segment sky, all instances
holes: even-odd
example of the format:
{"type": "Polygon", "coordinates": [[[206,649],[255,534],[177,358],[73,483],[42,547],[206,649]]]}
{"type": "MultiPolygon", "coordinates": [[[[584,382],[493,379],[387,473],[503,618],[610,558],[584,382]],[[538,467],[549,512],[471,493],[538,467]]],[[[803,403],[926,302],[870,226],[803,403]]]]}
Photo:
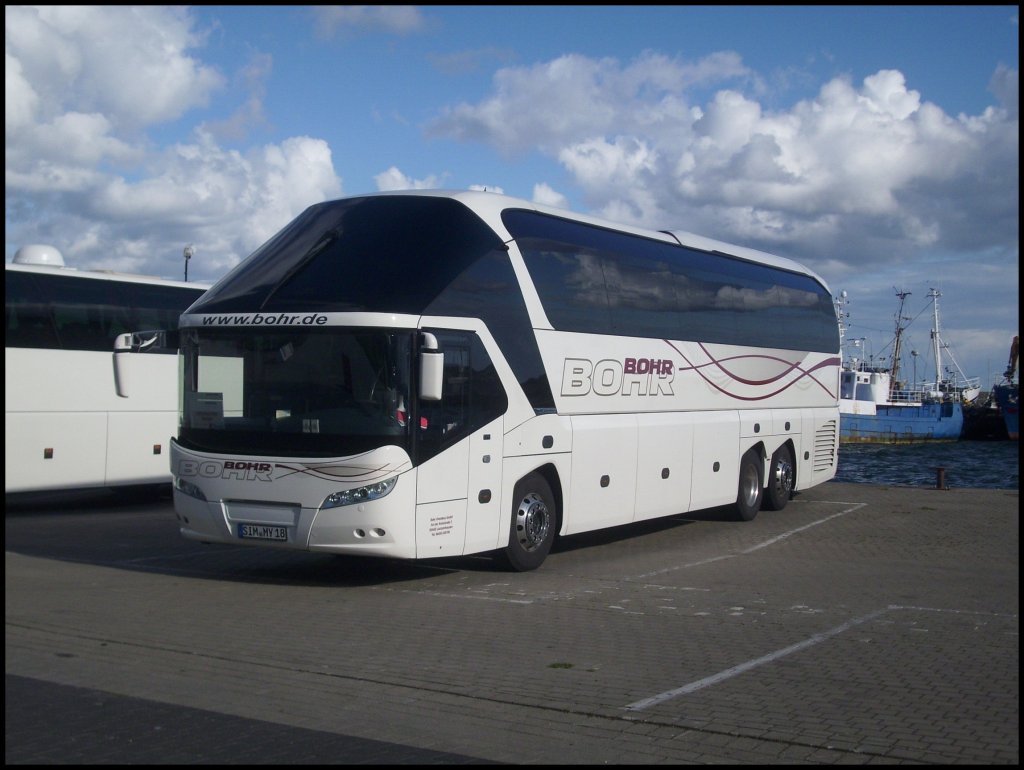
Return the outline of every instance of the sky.
{"type": "Polygon", "coordinates": [[[923,376],[931,358],[931,288],[938,289],[944,366],[955,364],[986,387],[1002,375],[1019,322],[1019,6],[524,6],[5,6],[5,260],[26,244],[52,244],[70,266],[183,278],[185,246],[193,247],[188,279],[214,282],[312,203],[354,195],[409,188],[484,189],[645,228],[683,230],[795,259],[819,273],[834,295],[847,292],[847,339],[861,341],[865,358],[880,361],[890,354],[899,292],[909,292],[903,314],[913,319],[904,340],[923,376]]]}

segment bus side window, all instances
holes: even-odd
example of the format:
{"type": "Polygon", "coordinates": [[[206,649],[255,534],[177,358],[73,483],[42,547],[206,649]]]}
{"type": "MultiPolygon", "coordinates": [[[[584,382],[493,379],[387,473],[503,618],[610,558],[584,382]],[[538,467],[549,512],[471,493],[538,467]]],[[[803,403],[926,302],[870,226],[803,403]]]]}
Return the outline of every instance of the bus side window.
{"type": "Polygon", "coordinates": [[[52,318],[50,308],[31,275],[8,271],[5,276],[5,306],[6,326],[5,343],[7,347],[56,349],[60,348],[52,318]]]}
{"type": "Polygon", "coordinates": [[[159,286],[151,286],[144,284],[132,284],[126,286],[130,291],[133,299],[134,317],[129,320],[133,327],[124,331],[159,329],[162,330],[177,329],[180,314],[199,296],[194,291],[183,288],[159,286]]]}
{"type": "Polygon", "coordinates": [[[420,401],[419,407],[418,463],[422,463],[503,414],[507,408],[507,397],[491,360],[479,338],[473,332],[456,332],[431,329],[444,353],[444,379],[442,400],[437,402],[420,401]]]}

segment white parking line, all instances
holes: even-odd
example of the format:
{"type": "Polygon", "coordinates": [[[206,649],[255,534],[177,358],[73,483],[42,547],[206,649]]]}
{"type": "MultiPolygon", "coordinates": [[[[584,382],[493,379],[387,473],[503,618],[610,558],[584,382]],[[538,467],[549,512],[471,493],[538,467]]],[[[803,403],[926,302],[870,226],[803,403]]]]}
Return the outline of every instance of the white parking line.
{"type": "Polygon", "coordinates": [[[891,611],[929,612],[962,615],[974,615],[995,618],[1017,618],[1016,614],[995,613],[915,606],[891,605],[854,619],[828,630],[812,636],[807,639],[769,654],[740,664],[682,686],[632,703],[623,708],[627,711],[639,711],[683,695],[689,694],[732,678],[747,671],[823,642],[852,628],[875,619],[891,611]]]}
{"type": "Polygon", "coordinates": [[[867,503],[851,504],[851,507],[837,513],[781,534],[761,543],[744,550],[742,553],[747,554],[768,546],[772,545],[793,535],[813,527],[857,510],[867,505],[867,503]]]}
{"type": "Polygon", "coordinates": [[[752,669],[823,642],[856,626],[874,619],[897,607],[889,606],[852,620],[795,644],[756,659],[751,660],[675,689],[661,693],[625,706],[626,710],[639,711],[679,696],[688,694],[729,679],[752,669]]]}
{"type": "Polygon", "coordinates": [[[812,501],[821,504],[849,505],[849,507],[837,513],[780,534],[737,553],[726,554],[673,566],[643,574],[624,578],[626,580],[640,580],[684,569],[698,566],[751,553],[758,550],[775,544],[793,535],[855,511],[867,505],[866,503],[831,502],[827,501],[812,501]]]}

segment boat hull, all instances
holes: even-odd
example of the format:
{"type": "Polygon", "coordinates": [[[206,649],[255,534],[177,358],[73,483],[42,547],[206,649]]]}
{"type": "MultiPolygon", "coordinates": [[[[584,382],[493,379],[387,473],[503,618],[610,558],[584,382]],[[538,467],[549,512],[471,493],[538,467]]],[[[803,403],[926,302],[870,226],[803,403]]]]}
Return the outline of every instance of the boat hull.
{"type": "Polygon", "coordinates": [[[914,405],[876,405],[874,414],[853,414],[840,412],[840,443],[869,443],[890,444],[947,441],[959,441],[963,429],[964,417],[961,404],[954,402],[914,405]]]}
{"type": "Polygon", "coordinates": [[[997,440],[1005,441],[1008,437],[1007,426],[1001,413],[994,401],[989,402],[987,398],[964,405],[964,426],[961,438],[965,440],[990,441],[997,440]]]}
{"type": "Polygon", "coordinates": [[[1014,440],[1019,440],[1019,386],[1015,384],[994,385],[993,392],[993,397],[996,402],[1005,422],[1009,439],[1014,440]]]}

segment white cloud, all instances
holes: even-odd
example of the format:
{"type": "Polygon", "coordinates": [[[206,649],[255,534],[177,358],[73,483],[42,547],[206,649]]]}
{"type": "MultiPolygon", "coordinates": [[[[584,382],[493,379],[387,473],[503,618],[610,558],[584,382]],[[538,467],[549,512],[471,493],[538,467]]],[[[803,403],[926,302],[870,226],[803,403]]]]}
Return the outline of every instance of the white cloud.
{"type": "Polygon", "coordinates": [[[266,94],[265,80],[270,76],[273,66],[273,59],[269,54],[255,53],[250,59],[250,63],[241,70],[237,78],[240,88],[248,92],[248,97],[234,113],[225,120],[208,122],[204,128],[215,136],[237,140],[244,138],[251,128],[266,125],[267,121],[264,110],[264,101],[266,94]]]}
{"type": "Polygon", "coordinates": [[[1015,119],[1019,117],[1019,71],[1003,65],[999,65],[991,80],[989,87],[1003,105],[1010,117],[1015,119]]]}
{"type": "Polygon", "coordinates": [[[160,150],[142,130],[178,118],[207,101],[225,78],[187,53],[202,42],[186,10],[167,7],[6,7],[6,235],[8,252],[28,242],[54,243],[73,265],[179,276],[183,245],[194,242],[197,253],[190,265],[190,278],[217,278],[312,203],[341,195],[342,185],[334,170],[330,147],[320,138],[297,136],[260,147],[233,150],[220,145],[215,137],[262,118],[262,80],[272,65],[269,57],[256,54],[241,75],[252,96],[240,112],[229,121],[195,129],[191,140],[160,150]]]}
{"type": "Polygon", "coordinates": [[[39,99],[37,94],[23,75],[21,63],[8,52],[5,52],[5,129],[8,135],[16,132],[25,126],[30,125],[38,108],[39,99]]]}
{"type": "Polygon", "coordinates": [[[386,192],[402,190],[421,189],[436,189],[441,187],[445,175],[431,175],[419,180],[413,179],[405,175],[396,166],[392,166],[374,177],[378,191],[386,192]]]}
{"type": "Polygon", "coordinates": [[[816,96],[782,110],[767,110],[756,98],[760,84],[733,54],[722,54],[692,65],[647,52],[630,63],[572,55],[528,67],[502,69],[495,77],[492,94],[474,104],[462,103],[445,109],[429,129],[435,134],[487,143],[499,151],[536,149],[558,160],[583,192],[588,206],[606,216],[658,228],[677,227],[782,253],[817,264],[884,264],[924,250],[971,243],[974,249],[996,248],[1016,254],[1019,151],[1015,70],[999,68],[990,85],[1003,103],[977,116],[951,117],[908,86],[901,71],[881,70],[856,85],[844,77],[825,83],[816,96]],[[728,81],[741,87],[722,88],[701,104],[693,104],[694,85],[723,85],[728,81]]]}
{"type": "Polygon", "coordinates": [[[554,207],[569,209],[570,205],[566,196],[558,192],[545,183],[534,184],[532,200],[537,203],[554,207]]]}
{"type": "Polygon", "coordinates": [[[414,6],[322,6],[313,9],[318,33],[323,37],[340,32],[345,33],[364,31],[382,31],[388,33],[403,35],[418,31],[424,27],[426,22],[420,11],[414,6]]]}
{"type": "MultiPolygon", "coordinates": [[[[195,143],[177,145],[150,162],[156,172],[139,181],[95,174],[68,195],[65,215],[51,222],[34,220],[16,225],[15,229],[26,234],[18,241],[58,243],[70,264],[177,277],[184,244],[195,243],[197,253],[190,265],[190,277],[197,280],[218,278],[309,205],[341,195],[341,183],[334,174],[330,150],[323,140],[296,136],[278,144],[255,148],[245,154],[219,147],[208,134],[198,133],[195,143]]],[[[45,192],[52,197],[56,188],[52,183],[45,192]]]]}
{"type": "Polygon", "coordinates": [[[624,67],[616,59],[594,59],[576,54],[563,55],[549,62],[526,68],[503,68],[494,75],[494,95],[475,105],[463,103],[447,108],[428,126],[428,133],[486,142],[505,153],[538,148],[555,155],[566,145],[611,131],[660,133],[674,131],[689,114],[683,94],[688,87],[751,77],[735,53],[716,54],[693,65],[649,52],[624,67]]]}
{"type": "Polygon", "coordinates": [[[100,112],[121,126],[144,126],[176,118],[191,108],[206,103],[213,91],[222,86],[224,80],[214,69],[202,65],[185,52],[201,42],[184,9],[167,6],[137,6],[129,9],[113,6],[6,6],[5,11],[6,54],[18,61],[23,78],[32,84],[39,97],[43,120],[52,120],[61,111],[100,112]]]}
{"type": "Polygon", "coordinates": [[[920,106],[920,95],[915,91],[908,91],[903,74],[894,70],[884,70],[864,79],[864,94],[871,108],[887,114],[898,120],[903,120],[917,111],[920,106]]]}
{"type": "Polygon", "coordinates": [[[112,129],[111,123],[104,115],[97,113],[86,114],[75,112],[68,112],[54,118],[53,122],[36,124],[33,128],[7,147],[6,162],[9,170],[26,172],[35,167],[59,165],[70,167],[84,167],[91,168],[106,160],[118,163],[130,163],[138,161],[144,155],[141,149],[111,135],[112,129]]]}
{"type": "Polygon", "coordinates": [[[714,99],[692,126],[695,133],[695,143],[706,152],[714,152],[727,158],[741,150],[750,140],[752,135],[758,128],[762,117],[760,105],[745,98],[737,92],[725,90],[716,94],[714,99]]]}
{"type": "Polygon", "coordinates": [[[263,242],[301,211],[313,203],[340,196],[342,192],[342,184],[334,172],[331,151],[325,140],[308,137],[292,137],[277,145],[268,145],[257,153],[251,164],[254,170],[250,186],[256,206],[244,206],[253,233],[249,238],[250,248],[254,248],[263,242]]]}

